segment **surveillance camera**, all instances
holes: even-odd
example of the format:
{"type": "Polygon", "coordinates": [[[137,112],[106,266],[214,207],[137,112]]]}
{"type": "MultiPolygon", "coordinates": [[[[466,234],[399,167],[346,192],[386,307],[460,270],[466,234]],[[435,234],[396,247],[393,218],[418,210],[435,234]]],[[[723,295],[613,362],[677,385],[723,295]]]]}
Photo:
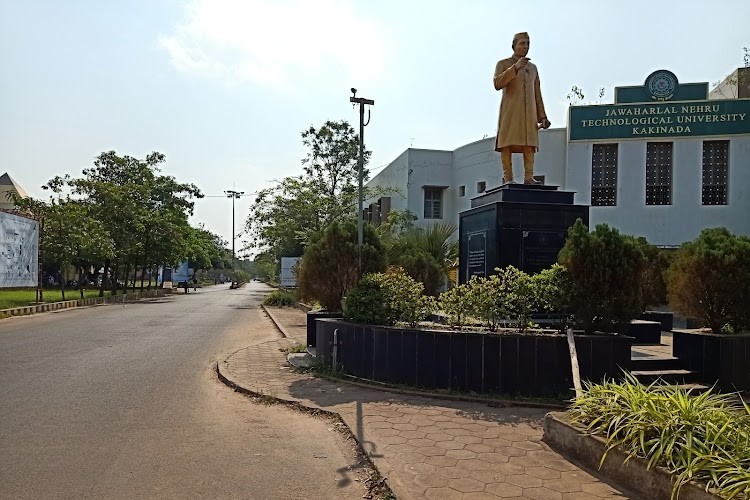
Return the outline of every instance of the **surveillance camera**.
{"type": "Polygon", "coordinates": [[[350,89],[354,96],[356,96],[357,90],[356,88],[352,88],[350,89]]]}

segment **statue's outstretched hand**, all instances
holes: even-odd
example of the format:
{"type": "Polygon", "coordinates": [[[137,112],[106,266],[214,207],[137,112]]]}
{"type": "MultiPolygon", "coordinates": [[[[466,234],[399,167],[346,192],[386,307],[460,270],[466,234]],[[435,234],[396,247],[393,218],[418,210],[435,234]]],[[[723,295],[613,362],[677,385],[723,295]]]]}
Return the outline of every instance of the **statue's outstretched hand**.
{"type": "Polygon", "coordinates": [[[516,72],[517,72],[524,68],[527,64],[529,60],[529,58],[525,57],[520,57],[516,63],[514,65],[516,72]]]}

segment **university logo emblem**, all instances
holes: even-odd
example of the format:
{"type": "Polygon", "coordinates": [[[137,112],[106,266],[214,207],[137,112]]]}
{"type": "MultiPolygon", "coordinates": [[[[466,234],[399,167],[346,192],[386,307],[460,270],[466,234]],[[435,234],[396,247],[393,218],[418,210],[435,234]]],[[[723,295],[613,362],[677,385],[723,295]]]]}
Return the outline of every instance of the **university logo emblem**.
{"type": "Polygon", "coordinates": [[[665,70],[658,70],[649,75],[645,83],[645,87],[650,93],[653,100],[662,101],[670,100],[673,96],[678,83],[676,76],[672,72],[665,70]]]}

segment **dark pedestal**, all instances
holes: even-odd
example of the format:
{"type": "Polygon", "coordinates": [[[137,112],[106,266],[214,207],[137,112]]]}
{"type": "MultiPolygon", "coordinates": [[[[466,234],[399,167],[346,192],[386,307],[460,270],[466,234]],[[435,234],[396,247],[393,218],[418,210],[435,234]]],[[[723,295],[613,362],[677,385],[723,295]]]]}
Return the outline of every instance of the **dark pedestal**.
{"type": "Polygon", "coordinates": [[[472,208],[459,214],[460,249],[459,254],[459,283],[466,283],[472,275],[485,276],[493,273],[495,267],[502,268],[511,265],[527,273],[532,274],[548,268],[557,261],[557,257],[565,242],[568,228],[579,218],[587,225],[589,220],[589,207],[584,205],[574,205],[574,192],[558,191],[558,186],[510,184],[489,191],[471,201],[472,208]]]}

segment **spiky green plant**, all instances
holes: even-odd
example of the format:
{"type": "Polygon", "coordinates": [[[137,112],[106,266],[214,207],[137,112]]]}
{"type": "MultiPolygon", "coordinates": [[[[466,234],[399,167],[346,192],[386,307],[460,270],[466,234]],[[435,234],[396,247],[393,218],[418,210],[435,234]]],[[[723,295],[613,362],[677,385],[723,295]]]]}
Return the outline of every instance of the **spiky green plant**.
{"type": "Polygon", "coordinates": [[[609,451],[617,447],[627,455],[626,462],[636,456],[645,459],[648,468],[662,466],[675,476],[672,498],[677,498],[681,487],[691,481],[702,482],[707,489],[712,488],[723,498],[750,499],[750,407],[746,402],[739,405],[733,395],[724,395],[707,392],[697,395],[676,386],[652,384],[644,387],[629,373],[623,383],[605,381],[600,384],[587,383],[583,395],[574,401],[570,412],[571,420],[586,427],[588,432],[606,438],[607,446],[599,465],[603,464],[609,451]]]}

